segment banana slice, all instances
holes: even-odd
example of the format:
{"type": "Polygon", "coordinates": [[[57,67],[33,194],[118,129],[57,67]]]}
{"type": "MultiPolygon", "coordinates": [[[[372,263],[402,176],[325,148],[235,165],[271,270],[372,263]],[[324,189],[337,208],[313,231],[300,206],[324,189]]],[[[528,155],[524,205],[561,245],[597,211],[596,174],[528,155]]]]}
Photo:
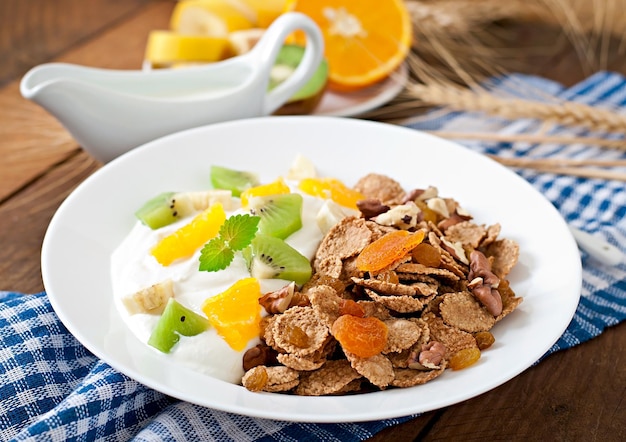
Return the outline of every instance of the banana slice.
{"type": "Polygon", "coordinates": [[[231,55],[229,39],[222,37],[212,37],[201,35],[183,35],[168,31],[157,30],[150,32],[146,49],[145,60],[156,67],[170,65],[178,63],[201,62],[205,63],[223,60],[231,55]]]}
{"type": "Polygon", "coordinates": [[[241,55],[250,51],[261,38],[266,30],[258,27],[249,29],[231,32],[228,37],[231,45],[231,49],[234,55],[241,55]]]}
{"type": "Polygon", "coordinates": [[[121,299],[123,304],[131,315],[139,313],[160,314],[163,312],[168,300],[174,296],[173,281],[169,279],[162,282],[158,283],[127,296],[121,299]]]}
{"type": "Polygon", "coordinates": [[[281,14],[285,11],[286,5],[286,0],[237,0],[240,2],[245,4],[253,11],[256,16],[256,26],[262,28],[266,28],[281,14]]]}
{"type": "Polygon", "coordinates": [[[316,169],[314,163],[308,158],[300,154],[298,154],[291,165],[288,171],[287,175],[287,179],[297,181],[308,178],[313,178],[317,177],[316,169]]]}
{"type": "Polygon", "coordinates": [[[230,32],[251,28],[255,26],[256,16],[246,5],[236,0],[188,0],[178,2],[173,10],[170,22],[170,30],[181,34],[200,35],[226,38],[230,32]]]}
{"type": "Polygon", "coordinates": [[[328,199],[324,203],[316,215],[316,222],[322,233],[325,234],[335,225],[348,215],[357,213],[357,212],[343,207],[332,200],[328,199]]]}

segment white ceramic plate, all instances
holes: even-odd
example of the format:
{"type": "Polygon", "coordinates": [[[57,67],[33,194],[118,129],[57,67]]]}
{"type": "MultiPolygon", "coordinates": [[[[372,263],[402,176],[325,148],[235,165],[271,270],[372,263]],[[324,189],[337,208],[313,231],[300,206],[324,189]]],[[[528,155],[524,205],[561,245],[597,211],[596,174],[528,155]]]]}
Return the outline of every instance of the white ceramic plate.
{"type": "Polygon", "coordinates": [[[114,160],[85,180],[63,203],[51,221],[42,248],[42,277],[53,307],[64,324],[91,352],[128,376],[166,394],[203,406],[257,417],[296,421],[325,422],[361,421],[395,417],[441,408],[479,395],[502,384],[528,368],[549,349],[566,328],[575,311],[581,288],[581,264],[576,244],[556,209],[522,178],[489,159],[450,142],[406,128],[360,120],[311,116],[303,117],[274,117],[244,120],[199,128],[165,137],[138,148],[114,160]],[[240,387],[180,367],[135,338],[122,321],[114,305],[109,272],[111,254],[135,222],[132,212],[150,197],[162,191],[207,188],[209,165],[216,164],[259,172],[266,181],[285,172],[298,152],[315,161],[322,175],[338,177],[350,184],[370,171],[392,175],[408,188],[436,185],[442,195],[456,198],[482,224],[502,224],[502,235],[520,242],[520,262],[510,275],[512,288],[525,300],[518,309],[493,329],[496,342],[473,367],[459,371],[447,370],[440,378],[419,387],[340,397],[299,397],[281,394],[252,393],[240,387]]]}
{"type": "Polygon", "coordinates": [[[397,96],[403,90],[408,78],[408,69],[405,63],[393,73],[389,77],[377,84],[367,88],[353,92],[341,93],[328,90],[324,93],[320,102],[316,108],[312,113],[313,115],[334,116],[339,116],[346,117],[359,115],[383,105],[397,96]]]}

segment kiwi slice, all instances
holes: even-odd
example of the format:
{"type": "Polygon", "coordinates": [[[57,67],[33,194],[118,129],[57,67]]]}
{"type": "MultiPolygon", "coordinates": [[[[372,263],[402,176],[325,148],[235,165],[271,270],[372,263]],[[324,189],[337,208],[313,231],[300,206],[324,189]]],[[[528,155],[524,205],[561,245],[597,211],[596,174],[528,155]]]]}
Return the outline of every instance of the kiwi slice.
{"type": "Polygon", "coordinates": [[[160,194],[146,202],[140,209],[135,212],[136,217],[143,223],[153,229],[157,229],[164,226],[172,223],[182,218],[203,210],[207,208],[214,203],[218,202],[222,204],[225,209],[229,207],[231,200],[231,194],[230,190],[216,189],[209,190],[173,193],[175,192],[165,192],[160,194]]]}
{"type": "Polygon", "coordinates": [[[256,186],[260,184],[259,180],[257,175],[251,172],[236,170],[220,166],[214,165],[210,167],[211,181],[214,188],[221,189],[231,190],[233,196],[239,197],[241,193],[248,188],[256,186]]]}
{"type": "Polygon", "coordinates": [[[159,320],[148,341],[148,344],[165,353],[169,353],[172,348],[180,340],[180,335],[187,336],[193,336],[201,333],[208,329],[210,325],[209,321],[204,317],[185,307],[173,298],[170,298],[159,320]]]}
{"type": "Polygon", "coordinates": [[[247,262],[251,276],[260,279],[281,279],[293,281],[297,284],[301,285],[307,282],[311,278],[312,270],[309,260],[295,249],[289,245],[282,239],[260,233],[258,233],[249,247],[244,251],[243,255],[247,262]]]}
{"type": "MultiPolygon", "coordinates": [[[[317,105],[321,99],[327,84],[328,74],[328,65],[327,60],[323,59],[311,78],[282,106],[274,113],[279,114],[302,114],[311,112],[317,105]]],[[[270,73],[269,91],[284,81],[294,72],[304,56],[305,50],[303,46],[287,44],[282,46],[278,54],[274,65],[270,73]]]]}
{"type": "Polygon", "coordinates": [[[180,216],[172,202],[172,198],[175,193],[173,192],[164,192],[147,201],[144,205],[135,212],[135,216],[144,224],[148,226],[152,229],[156,229],[175,222],[180,216]]]}
{"type": "Polygon", "coordinates": [[[302,227],[302,220],[301,216],[303,200],[301,194],[291,193],[287,194],[279,194],[264,196],[251,197],[248,201],[249,213],[261,217],[258,226],[259,232],[279,238],[284,239],[302,227]]]}

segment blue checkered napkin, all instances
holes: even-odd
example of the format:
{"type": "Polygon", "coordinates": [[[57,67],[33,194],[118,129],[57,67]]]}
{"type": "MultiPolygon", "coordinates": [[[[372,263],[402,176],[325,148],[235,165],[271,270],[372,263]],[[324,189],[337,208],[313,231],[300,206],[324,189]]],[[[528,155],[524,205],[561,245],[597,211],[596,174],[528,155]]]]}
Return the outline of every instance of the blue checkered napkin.
{"type": "Polygon", "coordinates": [[[33,295],[0,292],[0,439],[20,441],[67,441],[71,440],[102,441],[206,440],[267,441],[311,441],[322,440],[359,441],[369,438],[384,428],[406,421],[409,417],[365,423],[321,424],[294,423],[251,418],[210,409],[175,400],[148,388],[118,372],[91,354],[67,331],[54,312],[45,293],[33,295]]]}
{"type": "MultiPolygon", "coordinates": [[[[623,182],[571,177],[520,169],[518,173],[531,183],[552,202],[564,218],[573,226],[609,241],[626,254],[626,187],[623,182]]],[[[614,325],[626,319],[626,256],[620,265],[613,267],[605,266],[583,253],[583,279],[582,296],[575,316],[564,334],[547,354],[579,344],[600,334],[606,327],[614,325]]],[[[524,98],[545,101],[553,97],[613,110],[626,109],[626,78],[618,74],[602,72],[567,90],[557,83],[535,77],[515,75],[493,80],[487,87],[495,94],[504,97],[518,96],[522,92],[524,98]]],[[[473,113],[448,113],[443,115],[435,112],[406,123],[410,127],[422,130],[440,130],[448,132],[493,132],[510,134],[541,133],[546,135],[602,137],[607,134],[596,134],[580,129],[555,127],[547,131],[543,122],[529,119],[512,122],[473,113]]],[[[482,153],[513,157],[542,158],[549,157],[566,158],[626,159],[626,152],[581,144],[566,145],[519,143],[493,143],[463,140],[458,141],[471,149],[482,153]]]]}
{"type": "Polygon", "coordinates": [[[94,440],[115,436],[114,440],[129,440],[146,425],[153,416],[174,402],[160,393],[153,391],[117,372],[87,351],[64,327],[54,312],[45,294],[25,295],[4,292],[0,294],[0,380],[0,436],[2,440],[38,440],[63,441],[75,439],[94,440]]]}
{"type": "MultiPolygon", "coordinates": [[[[256,419],[213,410],[178,401],[148,388],[117,372],[91,354],[68,332],[55,315],[45,294],[27,295],[0,292],[0,436],[2,440],[64,441],[68,440],[145,441],[160,440],[193,441],[197,440],[276,441],[360,441],[368,438],[385,428],[406,421],[409,417],[372,422],[339,424],[309,424],[256,419]]],[[[623,183],[575,178],[519,170],[520,174],[546,195],[572,225],[605,238],[626,252],[626,189],[623,183]]],[[[606,267],[583,255],[583,295],[574,319],[562,337],[548,353],[571,347],[600,334],[605,328],[623,321],[626,316],[626,263],[613,267],[606,267]]],[[[603,72],[570,89],[564,89],[558,84],[532,77],[514,76],[496,80],[489,86],[498,93],[509,95],[523,91],[525,97],[532,93],[539,100],[551,95],[600,106],[626,107],[626,80],[618,75],[603,72]]],[[[540,124],[531,120],[510,122],[475,114],[434,112],[427,117],[407,123],[410,127],[426,130],[521,133],[536,131],[540,124]]],[[[578,158],[625,158],[625,153],[581,145],[546,145],[464,142],[471,150],[502,155],[536,157],[556,156],[578,158]]],[[[571,129],[555,128],[553,134],[582,134],[571,129]]]]}

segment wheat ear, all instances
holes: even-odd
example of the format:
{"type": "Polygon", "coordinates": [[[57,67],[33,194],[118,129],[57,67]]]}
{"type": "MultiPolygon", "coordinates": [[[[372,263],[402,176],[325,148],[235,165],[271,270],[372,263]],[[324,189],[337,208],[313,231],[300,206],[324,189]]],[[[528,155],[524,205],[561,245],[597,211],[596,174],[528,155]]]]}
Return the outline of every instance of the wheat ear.
{"type": "Polygon", "coordinates": [[[407,93],[427,104],[431,105],[444,106],[452,110],[481,112],[511,120],[526,118],[537,119],[566,126],[579,126],[596,131],[622,133],[626,133],[626,116],[613,111],[572,102],[562,102],[555,104],[515,98],[502,98],[483,90],[476,91],[458,87],[414,83],[407,86],[407,93]]]}

